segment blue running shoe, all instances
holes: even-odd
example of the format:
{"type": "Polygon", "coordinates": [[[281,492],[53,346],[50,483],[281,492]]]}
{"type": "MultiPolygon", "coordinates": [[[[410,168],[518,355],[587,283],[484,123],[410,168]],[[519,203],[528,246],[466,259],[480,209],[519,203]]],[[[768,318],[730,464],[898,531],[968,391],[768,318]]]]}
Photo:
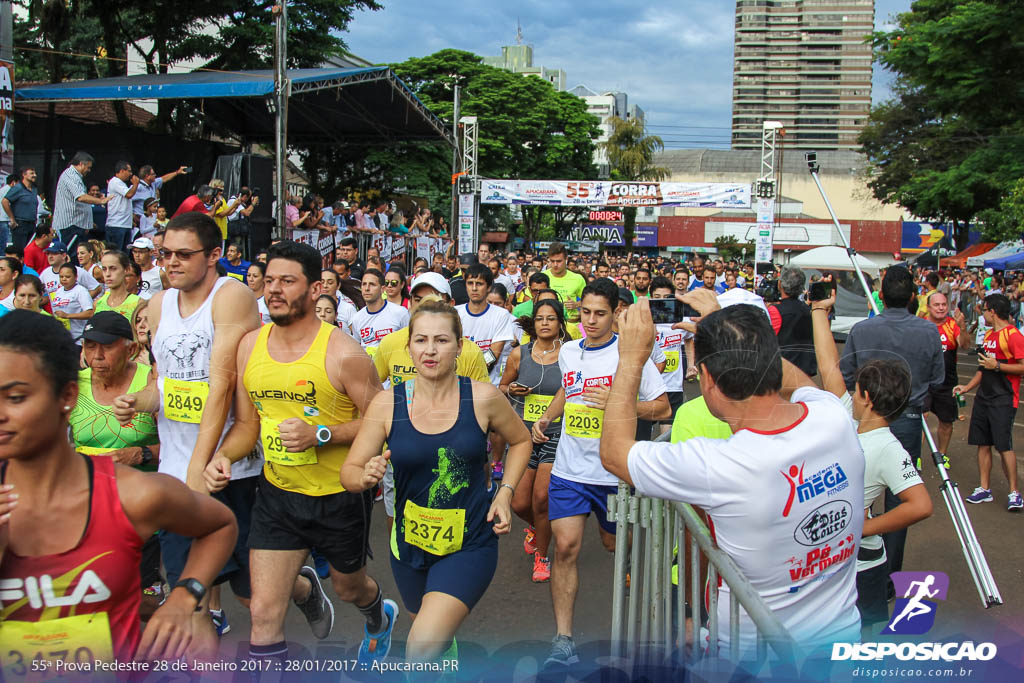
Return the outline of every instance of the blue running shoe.
{"type": "Polygon", "coordinates": [[[328,579],[330,574],[329,569],[329,564],[325,557],[313,549],[311,552],[314,562],[316,572],[320,579],[324,580],[328,579]]]}
{"type": "Polygon", "coordinates": [[[218,638],[230,632],[231,628],[226,616],[223,610],[209,610],[210,615],[218,636],[218,638]]]}
{"type": "Polygon", "coordinates": [[[375,661],[380,662],[388,655],[391,645],[391,637],[399,611],[397,603],[390,599],[383,599],[381,609],[387,620],[387,626],[380,634],[371,634],[364,629],[364,638],[359,648],[357,659],[360,665],[370,666],[375,661]]]}

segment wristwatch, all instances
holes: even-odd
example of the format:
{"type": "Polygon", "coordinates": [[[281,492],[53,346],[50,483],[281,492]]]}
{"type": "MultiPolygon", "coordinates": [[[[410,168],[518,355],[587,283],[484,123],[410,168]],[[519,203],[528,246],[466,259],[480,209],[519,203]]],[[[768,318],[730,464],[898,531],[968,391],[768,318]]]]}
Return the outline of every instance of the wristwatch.
{"type": "Polygon", "coordinates": [[[154,458],[152,450],[147,446],[143,446],[140,448],[141,454],[141,460],[140,464],[145,465],[149,464],[154,458]]]}
{"type": "Polygon", "coordinates": [[[194,578],[185,578],[176,583],[174,588],[183,588],[195,598],[197,602],[195,611],[199,612],[202,608],[201,604],[206,593],[206,589],[201,582],[194,578]]]}
{"type": "Polygon", "coordinates": [[[318,448],[330,443],[332,436],[332,432],[327,426],[321,425],[317,425],[316,436],[318,448]]]}

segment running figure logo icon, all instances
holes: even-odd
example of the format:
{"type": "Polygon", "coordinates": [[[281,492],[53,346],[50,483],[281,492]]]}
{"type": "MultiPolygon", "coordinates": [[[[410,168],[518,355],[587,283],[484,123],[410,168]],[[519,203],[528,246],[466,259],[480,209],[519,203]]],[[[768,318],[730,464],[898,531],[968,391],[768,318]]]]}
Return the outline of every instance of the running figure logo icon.
{"type": "Polygon", "coordinates": [[[930,630],[934,624],[937,605],[936,600],[946,600],[950,580],[944,572],[895,572],[891,576],[898,597],[895,600],[892,619],[881,634],[921,635],[930,630]]]}

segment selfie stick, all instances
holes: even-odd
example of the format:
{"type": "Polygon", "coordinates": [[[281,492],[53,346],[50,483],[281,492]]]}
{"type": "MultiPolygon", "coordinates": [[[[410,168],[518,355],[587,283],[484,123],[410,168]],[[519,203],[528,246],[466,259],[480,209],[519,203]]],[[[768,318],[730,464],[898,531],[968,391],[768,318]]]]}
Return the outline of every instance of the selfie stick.
{"type": "MultiPolygon", "coordinates": [[[[936,445],[923,414],[921,418],[922,427],[932,453],[932,458],[942,482],[939,488],[959,539],[962,551],[966,560],[980,598],[985,608],[1002,604],[1002,600],[989,566],[966,511],[956,482],[950,479],[944,465],[945,458],[936,445]]],[[[816,153],[810,152],[805,154],[810,173],[823,199],[832,220],[849,256],[872,309],[876,315],[880,314],[864,275],[857,261],[856,255],[842,231],[837,217],[821,184],[818,174],[819,166],[816,160],[816,153]]]]}

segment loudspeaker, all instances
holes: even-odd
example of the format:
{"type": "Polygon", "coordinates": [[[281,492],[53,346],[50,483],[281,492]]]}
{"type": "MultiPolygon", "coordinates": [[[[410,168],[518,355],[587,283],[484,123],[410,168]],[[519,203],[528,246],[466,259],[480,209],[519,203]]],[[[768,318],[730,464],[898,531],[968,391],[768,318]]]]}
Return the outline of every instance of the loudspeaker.
{"type": "Polygon", "coordinates": [[[246,186],[252,190],[254,197],[259,197],[259,202],[249,219],[250,241],[248,257],[253,258],[261,250],[269,247],[274,223],[272,212],[274,163],[272,158],[257,155],[240,153],[231,155],[223,155],[217,158],[214,176],[224,180],[227,197],[235,195],[241,187],[246,186]]]}

